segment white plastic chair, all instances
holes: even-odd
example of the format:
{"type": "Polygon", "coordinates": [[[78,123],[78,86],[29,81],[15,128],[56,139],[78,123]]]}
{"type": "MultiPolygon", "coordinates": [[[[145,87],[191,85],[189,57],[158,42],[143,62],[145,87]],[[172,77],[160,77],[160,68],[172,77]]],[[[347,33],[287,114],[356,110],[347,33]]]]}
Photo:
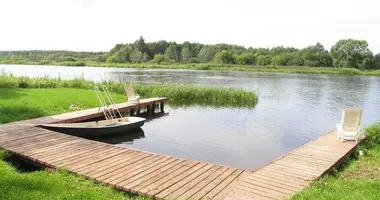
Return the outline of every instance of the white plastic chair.
{"type": "Polygon", "coordinates": [[[358,138],[360,134],[360,130],[362,114],[362,110],[359,108],[347,108],[342,111],[342,115],[341,122],[340,124],[336,124],[337,130],[337,135],[342,141],[345,140],[355,140],[356,144],[358,142],[358,138]]]}
{"type": "Polygon", "coordinates": [[[127,103],[139,103],[140,97],[140,95],[136,93],[135,92],[132,86],[128,85],[129,86],[125,86],[125,92],[127,96],[127,103]]]}

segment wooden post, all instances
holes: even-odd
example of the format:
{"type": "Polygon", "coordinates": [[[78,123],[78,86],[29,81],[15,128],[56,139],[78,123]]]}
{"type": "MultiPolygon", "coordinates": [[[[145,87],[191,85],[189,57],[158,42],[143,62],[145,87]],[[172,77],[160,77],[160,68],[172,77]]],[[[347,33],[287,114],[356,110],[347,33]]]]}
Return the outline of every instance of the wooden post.
{"type": "Polygon", "coordinates": [[[130,110],[130,116],[134,116],[135,114],[135,109],[133,108],[131,109],[130,110]]]}
{"type": "Polygon", "coordinates": [[[164,102],[160,102],[160,111],[163,112],[164,112],[164,102]]]}
{"type": "Polygon", "coordinates": [[[136,115],[140,115],[141,108],[139,106],[136,111],[136,115]]]}
{"type": "Polygon", "coordinates": [[[155,102],[153,105],[152,103],[152,107],[151,110],[152,108],[151,113],[154,114],[155,113],[156,107],[157,106],[155,102]]]}
{"type": "Polygon", "coordinates": [[[151,105],[147,105],[147,112],[150,116],[151,112],[151,105]]]}

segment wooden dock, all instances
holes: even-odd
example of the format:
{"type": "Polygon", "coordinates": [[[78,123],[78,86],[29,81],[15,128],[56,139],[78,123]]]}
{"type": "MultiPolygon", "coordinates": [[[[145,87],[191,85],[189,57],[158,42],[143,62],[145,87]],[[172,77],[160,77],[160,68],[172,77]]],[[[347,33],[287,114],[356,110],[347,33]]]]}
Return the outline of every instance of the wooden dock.
{"type": "MultiPolygon", "coordinates": [[[[255,171],[239,169],[231,167],[157,154],[129,148],[123,148],[100,142],[72,136],[36,127],[37,124],[45,123],[72,122],[87,120],[103,115],[97,108],[5,124],[0,127],[0,147],[14,153],[27,161],[43,167],[54,168],[63,168],[71,172],[134,194],[138,194],[160,199],[280,199],[288,197],[307,186],[311,181],[328,172],[334,167],[338,167],[340,163],[357,145],[353,142],[342,142],[336,138],[335,134],[331,132],[301,147],[255,171]]],[[[151,98],[141,100],[139,105],[121,104],[116,105],[122,112],[138,110],[145,106],[149,111],[158,104],[163,104],[168,98],[151,98]]]]}

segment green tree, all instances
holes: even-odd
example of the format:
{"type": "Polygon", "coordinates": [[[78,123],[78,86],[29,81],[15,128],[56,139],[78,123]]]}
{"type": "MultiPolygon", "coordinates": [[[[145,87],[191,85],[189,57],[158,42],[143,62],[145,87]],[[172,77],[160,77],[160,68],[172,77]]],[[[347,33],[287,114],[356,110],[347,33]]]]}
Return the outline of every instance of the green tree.
{"type": "Polygon", "coordinates": [[[166,56],[161,54],[156,54],[153,59],[152,61],[153,63],[162,64],[166,64],[173,63],[174,61],[170,59],[166,56]]]}
{"type": "Polygon", "coordinates": [[[252,53],[246,52],[248,53],[243,53],[239,55],[237,55],[235,59],[237,64],[246,65],[256,64],[255,63],[255,57],[253,53],[252,53]]]}
{"type": "Polygon", "coordinates": [[[271,63],[271,58],[272,60],[271,56],[267,55],[261,55],[257,57],[257,59],[256,64],[259,65],[264,65],[262,66],[266,65],[270,65],[271,63]]]}
{"type": "Polygon", "coordinates": [[[141,37],[137,40],[136,39],[134,46],[135,44],[135,48],[137,48],[140,52],[144,53],[148,53],[148,48],[146,43],[145,42],[145,38],[144,40],[143,36],[139,36],[141,37]]]}
{"type": "Polygon", "coordinates": [[[115,56],[109,56],[106,60],[107,63],[118,63],[119,61],[119,59],[115,56]]]}
{"type": "Polygon", "coordinates": [[[172,45],[169,45],[165,51],[165,54],[163,54],[169,58],[169,59],[173,60],[177,60],[176,51],[176,46],[174,44],[170,44],[172,45]]]}
{"type": "Polygon", "coordinates": [[[332,59],[328,51],[324,49],[323,45],[319,43],[318,43],[315,45],[309,46],[300,50],[298,53],[298,56],[303,60],[303,64],[306,66],[310,66],[314,67],[319,66],[332,66],[332,59]]]}
{"type": "Polygon", "coordinates": [[[198,58],[201,63],[206,63],[212,61],[216,53],[215,48],[212,47],[208,45],[206,46],[205,46],[199,51],[198,58]]]}
{"type": "Polygon", "coordinates": [[[215,63],[224,64],[233,64],[235,63],[235,59],[234,55],[231,52],[224,50],[220,52],[215,55],[215,63]]]}
{"type": "Polygon", "coordinates": [[[372,65],[371,64],[372,67],[370,68],[376,69],[380,69],[380,53],[376,54],[373,58],[372,65]]]}
{"type": "Polygon", "coordinates": [[[131,61],[136,63],[141,62],[145,61],[144,60],[144,56],[143,53],[136,48],[137,49],[134,49],[130,56],[131,61]]]}
{"type": "Polygon", "coordinates": [[[189,61],[191,57],[191,53],[189,47],[184,47],[182,50],[182,61],[186,63],[189,62],[189,61]]]}
{"type": "Polygon", "coordinates": [[[339,40],[331,49],[331,55],[333,59],[333,62],[334,66],[341,67],[367,68],[369,63],[370,63],[369,60],[372,60],[373,55],[371,51],[368,49],[368,45],[367,41],[363,40],[346,39],[344,40],[339,40]]]}
{"type": "Polygon", "coordinates": [[[283,55],[276,55],[272,57],[271,62],[272,65],[286,65],[287,63],[287,62],[283,55]]]}

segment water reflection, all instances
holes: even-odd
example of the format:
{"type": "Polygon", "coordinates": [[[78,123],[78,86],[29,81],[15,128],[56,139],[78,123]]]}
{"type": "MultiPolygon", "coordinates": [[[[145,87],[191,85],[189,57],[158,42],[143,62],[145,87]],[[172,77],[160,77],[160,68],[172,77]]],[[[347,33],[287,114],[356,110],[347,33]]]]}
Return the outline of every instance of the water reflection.
{"type": "Polygon", "coordinates": [[[141,128],[137,129],[132,131],[133,132],[124,133],[120,133],[117,135],[105,137],[98,138],[94,138],[95,140],[111,144],[118,144],[122,145],[123,144],[132,145],[134,140],[145,138],[144,130],[141,128]]]}

